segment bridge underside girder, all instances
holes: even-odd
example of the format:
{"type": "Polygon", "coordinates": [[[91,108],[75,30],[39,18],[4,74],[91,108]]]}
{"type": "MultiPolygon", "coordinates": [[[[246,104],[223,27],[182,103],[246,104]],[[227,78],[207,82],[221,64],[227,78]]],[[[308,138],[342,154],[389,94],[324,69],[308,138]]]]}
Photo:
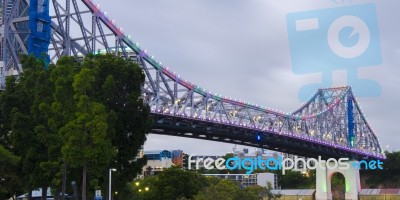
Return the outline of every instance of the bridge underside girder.
{"type": "Polygon", "coordinates": [[[243,145],[261,148],[268,149],[290,154],[299,155],[311,158],[318,158],[320,155],[322,159],[335,158],[341,158],[345,157],[355,159],[368,159],[368,157],[359,155],[355,155],[349,152],[345,151],[325,145],[303,140],[296,138],[287,137],[286,135],[281,135],[270,132],[261,132],[253,129],[209,122],[201,120],[196,120],[160,114],[152,114],[153,120],[153,125],[150,133],[155,134],[191,138],[212,141],[243,145]]]}

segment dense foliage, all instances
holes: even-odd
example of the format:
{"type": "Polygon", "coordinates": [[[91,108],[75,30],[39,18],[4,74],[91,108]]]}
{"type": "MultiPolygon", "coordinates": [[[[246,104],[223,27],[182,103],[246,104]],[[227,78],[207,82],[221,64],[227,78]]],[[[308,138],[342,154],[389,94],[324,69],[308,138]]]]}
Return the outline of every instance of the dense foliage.
{"type": "MultiPolygon", "coordinates": [[[[239,182],[211,177],[206,177],[194,171],[184,171],[181,169],[173,167],[174,168],[167,169],[161,173],[155,176],[149,176],[143,179],[132,182],[131,189],[132,194],[129,199],[155,200],[184,200],[188,199],[201,200],[217,199],[232,200],[255,200],[262,199],[262,197],[267,197],[267,199],[275,199],[281,195],[275,195],[271,193],[271,186],[263,188],[259,186],[245,187],[241,186],[239,182]]],[[[128,199],[126,197],[122,199],[128,199]]]]}
{"type": "Polygon", "coordinates": [[[383,166],[383,170],[362,170],[361,172],[362,184],[367,188],[399,188],[400,186],[400,151],[389,152],[385,152],[387,158],[384,162],[383,166]]]}
{"type": "Polygon", "coordinates": [[[6,88],[0,94],[0,183],[1,187],[0,194],[2,199],[38,188],[43,188],[52,187],[57,198],[63,184],[72,193],[71,188],[66,186],[64,176],[70,181],[77,181],[81,189],[81,198],[85,200],[88,195],[93,196],[95,188],[103,188],[105,192],[108,179],[108,168],[117,168],[113,182],[119,188],[125,187],[126,183],[134,179],[144,164],[145,159],[134,159],[146,139],[146,134],[151,125],[151,121],[148,107],[141,98],[141,88],[146,77],[138,65],[111,55],[89,55],[84,60],[82,64],[77,62],[71,57],[64,57],[59,60],[56,65],[51,65],[47,68],[43,62],[32,57],[23,57],[23,72],[17,77],[8,77],[6,81],[6,88]]]}

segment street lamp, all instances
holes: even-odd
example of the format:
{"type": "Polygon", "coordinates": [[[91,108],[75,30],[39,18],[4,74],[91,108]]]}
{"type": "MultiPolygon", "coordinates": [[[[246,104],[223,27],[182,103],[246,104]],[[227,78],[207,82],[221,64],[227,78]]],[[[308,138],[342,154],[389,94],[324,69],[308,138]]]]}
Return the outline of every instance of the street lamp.
{"type": "Polygon", "coordinates": [[[111,180],[112,176],[111,175],[113,170],[115,173],[116,169],[114,168],[110,168],[109,171],[109,191],[108,192],[109,196],[108,200],[111,200],[111,180]]]}

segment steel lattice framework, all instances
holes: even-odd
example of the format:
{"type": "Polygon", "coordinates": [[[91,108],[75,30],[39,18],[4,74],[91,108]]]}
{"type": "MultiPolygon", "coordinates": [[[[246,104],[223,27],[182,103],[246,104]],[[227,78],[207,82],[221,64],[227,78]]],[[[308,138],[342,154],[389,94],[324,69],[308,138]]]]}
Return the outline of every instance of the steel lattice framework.
{"type": "Polygon", "coordinates": [[[383,159],[384,155],[380,147],[377,137],[368,123],[355,98],[350,87],[319,89],[311,99],[297,110],[291,113],[283,113],[260,106],[224,97],[210,92],[184,79],[164,66],[136,43],[127,35],[90,0],[2,0],[2,15],[2,69],[1,84],[4,84],[4,76],[16,74],[20,71],[19,58],[20,53],[31,53],[28,47],[30,31],[26,27],[33,19],[28,13],[30,4],[35,1],[37,5],[48,4],[53,15],[48,23],[51,28],[48,52],[50,62],[55,63],[62,55],[71,55],[81,60],[85,54],[102,51],[119,55],[138,63],[142,68],[146,76],[146,80],[143,89],[143,98],[150,106],[154,121],[152,133],[204,139],[254,146],[312,157],[319,155],[326,157],[349,157],[357,159],[374,158],[383,159]]]}

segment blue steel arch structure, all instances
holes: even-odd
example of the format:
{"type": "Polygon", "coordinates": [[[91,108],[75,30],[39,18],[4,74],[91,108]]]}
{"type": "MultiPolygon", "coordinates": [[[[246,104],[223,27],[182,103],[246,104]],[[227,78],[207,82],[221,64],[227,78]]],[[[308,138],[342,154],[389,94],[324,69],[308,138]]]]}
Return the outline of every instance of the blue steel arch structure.
{"type": "MultiPolygon", "coordinates": [[[[47,62],[49,62],[48,51],[50,40],[51,30],[50,25],[49,0],[0,0],[1,19],[0,22],[1,52],[0,56],[1,64],[1,76],[12,75],[12,74],[16,75],[21,70],[20,63],[20,54],[33,54],[36,58],[41,58],[47,62]]],[[[0,79],[0,84],[4,87],[4,78],[0,79]]]]}
{"type": "MultiPolygon", "coordinates": [[[[16,57],[9,59],[2,57],[2,66],[1,83],[4,84],[4,77],[10,73],[10,69],[20,71],[18,57],[19,53],[34,53],[35,49],[29,48],[33,32],[28,32],[26,41],[19,39],[17,33],[21,32],[14,26],[15,22],[27,21],[31,24],[41,22],[50,27],[49,44],[47,55],[50,62],[56,62],[58,58],[64,55],[74,56],[78,59],[89,53],[95,53],[102,48],[105,52],[116,54],[139,64],[147,77],[142,90],[142,98],[150,105],[154,123],[150,133],[202,139],[254,146],[311,157],[319,155],[326,157],[347,157],[355,159],[381,159],[385,158],[376,135],[367,121],[350,87],[343,87],[320,89],[304,104],[298,109],[290,113],[285,113],[212,93],[182,78],[159,62],[130,37],[123,32],[99,7],[90,0],[3,0],[2,15],[4,20],[1,25],[3,29],[1,48],[4,55],[16,57]],[[46,4],[53,15],[43,20],[35,18],[30,11],[28,17],[20,12],[8,14],[8,8],[20,11],[22,6],[28,10],[34,1],[46,4]],[[7,39],[13,42],[14,46],[8,44],[7,39]]],[[[47,42],[46,31],[39,39],[47,42]]]]}

